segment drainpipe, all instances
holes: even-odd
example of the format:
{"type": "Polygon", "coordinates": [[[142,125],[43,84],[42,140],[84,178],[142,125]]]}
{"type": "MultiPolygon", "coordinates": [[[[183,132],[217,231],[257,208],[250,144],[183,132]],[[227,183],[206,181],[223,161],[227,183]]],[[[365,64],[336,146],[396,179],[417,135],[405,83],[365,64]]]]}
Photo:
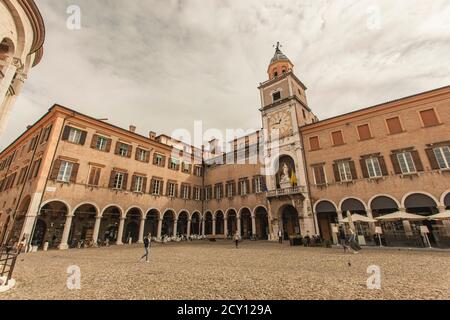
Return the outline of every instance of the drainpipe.
{"type": "Polygon", "coordinates": [[[27,247],[29,247],[32,241],[34,234],[38,218],[37,217],[40,213],[41,207],[48,183],[51,172],[56,156],[59,145],[63,135],[64,129],[67,119],[69,119],[76,116],[74,112],[71,116],[68,116],[64,118],[60,132],[55,149],[54,153],[53,154],[50,167],[46,177],[46,179],[43,190],[41,198],[39,202],[38,209],[36,218],[34,221],[33,227],[27,244],[27,247]]]}

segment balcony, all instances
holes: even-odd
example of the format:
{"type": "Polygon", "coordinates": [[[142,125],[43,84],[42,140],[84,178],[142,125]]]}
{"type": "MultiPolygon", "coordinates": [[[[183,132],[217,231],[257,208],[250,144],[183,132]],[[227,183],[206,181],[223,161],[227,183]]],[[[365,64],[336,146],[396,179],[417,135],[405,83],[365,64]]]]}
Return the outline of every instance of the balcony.
{"type": "Polygon", "coordinates": [[[266,195],[268,198],[273,197],[277,197],[293,195],[301,194],[306,193],[306,188],[303,186],[295,186],[297,187],[293,187],[281,189],[272,190],[267,192],[266,195]]]}

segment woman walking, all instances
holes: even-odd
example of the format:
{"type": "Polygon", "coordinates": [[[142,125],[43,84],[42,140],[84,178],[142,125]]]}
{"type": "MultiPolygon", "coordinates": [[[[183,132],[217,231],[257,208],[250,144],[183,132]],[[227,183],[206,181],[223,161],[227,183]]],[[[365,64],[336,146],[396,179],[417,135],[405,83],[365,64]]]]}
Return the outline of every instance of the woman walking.
{"type": "Polygon", "coordinates": [[[234,238],[236,248],[238,248],[240,237],[238,232],[236,232],[234,238]]]}

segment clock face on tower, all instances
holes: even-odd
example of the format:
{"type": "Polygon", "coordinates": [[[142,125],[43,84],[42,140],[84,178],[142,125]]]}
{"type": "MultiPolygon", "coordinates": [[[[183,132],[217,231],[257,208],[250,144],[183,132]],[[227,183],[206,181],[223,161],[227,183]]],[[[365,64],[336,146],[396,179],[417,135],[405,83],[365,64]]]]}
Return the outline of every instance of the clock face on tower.
{"type": "Polygon", "coordinates": [[[269,116],[268,122],[269,128],[271,135],[274,131],[278,130],[278,133],[280,137],[285,137],[289,135],[292,135],[293,130],[292,129],[292,121],[290,112],[286,111],[281,111],[269,116]]]}

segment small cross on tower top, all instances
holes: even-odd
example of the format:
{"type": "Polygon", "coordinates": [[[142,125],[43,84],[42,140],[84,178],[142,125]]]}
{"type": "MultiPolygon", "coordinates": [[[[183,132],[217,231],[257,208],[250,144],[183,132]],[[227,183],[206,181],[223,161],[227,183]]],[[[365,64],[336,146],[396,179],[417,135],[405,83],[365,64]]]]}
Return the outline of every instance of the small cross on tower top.
{"type": "Polygon", "coordinates": [[[278,51],[280,51],[280,49],[282,46],[279,41],[278,41],[276,45],[272,46],[277,48],[275,49],[278,51]]]}

